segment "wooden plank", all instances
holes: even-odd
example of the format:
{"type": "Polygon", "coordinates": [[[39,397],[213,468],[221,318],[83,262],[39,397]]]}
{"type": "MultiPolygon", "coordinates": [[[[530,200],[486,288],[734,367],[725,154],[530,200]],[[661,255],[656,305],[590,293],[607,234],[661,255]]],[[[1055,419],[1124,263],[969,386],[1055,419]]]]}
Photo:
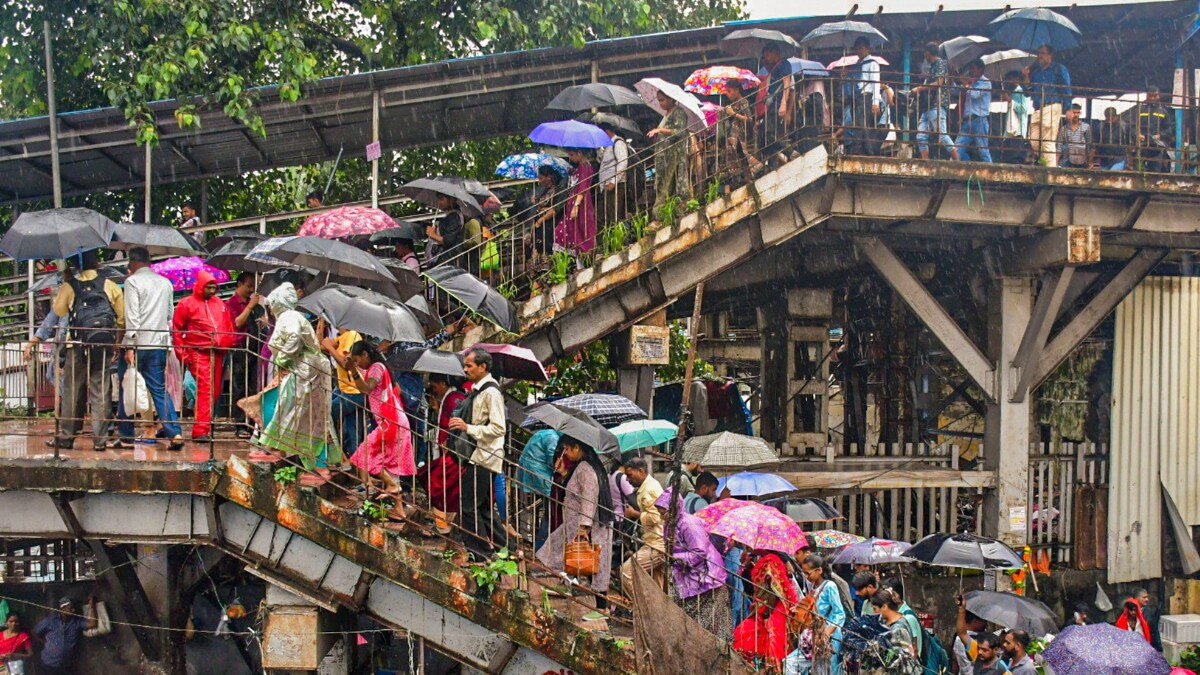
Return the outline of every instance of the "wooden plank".
{"type": "Polygon", "coordinates": [[[800,490],[810,491],[819,490],[859,490],[866,491],[910,488],[947,487],[978,489],[995,488],[997,481],[993,471],[959,471],[948,469],[897,470],[876,471],[794,472],[778,472],[779,476],[792,483],[800,490]]]}

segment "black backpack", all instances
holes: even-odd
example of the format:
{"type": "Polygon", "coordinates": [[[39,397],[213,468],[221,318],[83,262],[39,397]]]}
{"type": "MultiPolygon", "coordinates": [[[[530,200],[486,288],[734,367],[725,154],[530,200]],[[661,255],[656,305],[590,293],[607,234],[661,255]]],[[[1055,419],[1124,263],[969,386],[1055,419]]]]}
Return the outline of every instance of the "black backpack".
{"type": "MultiPolygon", "coordinates": [[[[473,389],[466,397],[455,406],[451,416],[459,418],[470,424],[475,422],[472,417],[473,404],[478,394],[490,388],[500,389],[495,382],[488,382],[477,388],[473,389]]],[[[476,441],[465,432],[449,431],[448,439],[450,448],[464,461],[469,461],[476,447],[476,441]]]]}
{"type": "Polygon", "coordinates": [[[649,167],[647,160],[651,157],[650,153],[636,150],[629,141],[618,136],[614,141],[624,143],[627,150],[627,165],[624,182],[628,204],[627,211],[629,215],[635,214],[646,200],[648,185],[646,172],[649,167]]]}
{"type": "Polygon", "coordinates": [[[68,282],[74,292],[74,299],[69,318],[69,323],[73,338],[86,344],[105,345],[115,345],[117,338],[117,317],[111,302],[104,289],[107,280],[98,274],[95,278],[85,281],[72,279],[68,282]]]}

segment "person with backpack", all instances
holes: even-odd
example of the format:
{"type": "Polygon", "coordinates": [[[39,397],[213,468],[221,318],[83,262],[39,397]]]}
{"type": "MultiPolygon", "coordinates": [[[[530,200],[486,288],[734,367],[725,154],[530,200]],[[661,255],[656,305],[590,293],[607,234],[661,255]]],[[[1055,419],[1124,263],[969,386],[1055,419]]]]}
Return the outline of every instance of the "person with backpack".
{"type": "Polygon", "coordinates": [[[462,368],[473,386],[469,395],[456,409],[448,425],[451,432],[455,432],[453,444],[464,470],[460,488],[462,503],[460,512],[463,544],[480,559],[490,558],[495,549],[508,547],[508,534],[494,509],[493,476],[502,473],[505,452],[506,410],[499,385],[491,373],[493,366],[493,356],[484,349],[475,348],[467,352],[462,368]]]}
{"type": "Polygon", "coordinates": [[[938,639],[928,630],[924,627],[915,611],[904,601],[902,580],[894,579],[886,584],[887,588],[895,598],[900,613],[907,623],[912,634],[916,636],[916,645],[918,658],[926,673],[933,674],[950,673],[950,657],[938,639]]]}
{"type": "Polygon", "coordinates": [[[98,254],[94,250],[85,252],[78,258],[78,270],[58,287],[52,306],[54,314],[68,317],[68,342],[64,347],[63,386],[61,406],[61,435],[48,442],[48,446],[71,450],[86,413],[90,407],[94,450],[102,451],[109,447],[112,393],[110,371],[125,324],[124,294],[121,288],[111,280],[100,278],[98,254]]]}
{"type": "Polygon", "coordinates": [[[223,363],[226,352],[238,337],[224,301],[217,297],[218,284],[212,274],[203,269],[197,272],[191,295],[181,300],[176,308],[172,321],[173,337],[176,354],[183,366],[191,372],[197,384],[197,393],[195,409],[195,421],[192,431],[192,442],[207,443],[211,439],[213,411],[221,393],[223,363]]]}
{"type": "Polygon", "coordinates": [[[892,649],[889,655],[888,668],[887,672],[897,675],[922,675],[922,669],[919,654],[920,630],[914,628],[901,612],[901,604],[895,594],[885,588],[876,592],[869,600],[884,624],[889,629],[888,638],[892,649]]]}
{"type": "MultiPolygon", "coordinates": [[[[813,635],[812,671],[834,675],[839,675],[842,671],[841,657],[842,639],[842,630],[848,618],[841,600],[840,592],[831,577],[832,573],[826,557],[816,553],[809,553],[804,559],[800,567],[809,590],[808,595],[815,599],[815,615],[822,620],[818,623],[823,635],[813,635]]],[[[800,657],[798,650],[788,657],[789,662],[800,657]]]]}

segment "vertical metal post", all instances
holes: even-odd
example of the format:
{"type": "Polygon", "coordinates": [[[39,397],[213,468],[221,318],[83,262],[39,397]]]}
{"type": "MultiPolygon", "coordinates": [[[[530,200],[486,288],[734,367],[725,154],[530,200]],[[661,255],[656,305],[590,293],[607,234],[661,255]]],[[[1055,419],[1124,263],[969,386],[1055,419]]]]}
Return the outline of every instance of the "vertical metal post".
{"type": "MultiPolygon", "coordinates": [[[[380,94],[378,90],[374,90],[372,97],[372,143],[380,143],[380,138],[379,128],[380,124],[380,94]]],[[[371,195],[372,207],[378,208],[379,182],[379,160],[377,159],[372,161],[371,176],[371,195]]]]}
{"type": "Polygon", "coordinates": [[[597,61],[593,59],[590,64],[590,75],[592,83],[599,83],[599,78],[600,72],[599,65],[597,61]]]}
{"type": "MultiPolygon", "coordinates": [[[[903,41],[902,47],[903,51],[902,59],[903,81],[906,90],[911,83],[911,50],[912,52],[911,38],[906,36],[903,41]]],[[[899,121],[904,131],[901,136],[903,142],[907,142],[909,138],[908,130],[909,121],[908,106],[903,106],[900,108],[902,117],[899,121]]]]}
{"type": "Polygon", "coordinates": [[[57,116],[54,77],[54,71],[50,27],[49,21],[44,21],[43,25],[47,86],[47,107],[48,111],[52,176],[53,202],[55,208],[62,208],[62,199],[59,152],[57,116]]]}
{"type": "Polygon", "coordinates": [[[1176,69],[1183,74],[1179,105],[1174,105],[1175,119],[1175,145],[1176,155],[1175,172],[1183,172],[1185,163],[1183,154],[1184,140],[1184,125],[1183,106],[1187,104],[1188,99],[1187,92],[1187,72],[1185,68],[1185,56],[1182,48],[1176,53],[1176,69]]]}
{"type": "Polygon", "coordinates": [[[143,222],[148,223],[152,222],[151,216],[152,200],[151,192],[152,186],[152,149],[151,145],[148,141],[144,146],[144,192],[143,215],[143,222]]]}
{"type": "Polygon", "coordinates": [[[267,220],[265,216],[260,218],[259,225],[259,230],[260,234],[267,235],[267,220]]]}

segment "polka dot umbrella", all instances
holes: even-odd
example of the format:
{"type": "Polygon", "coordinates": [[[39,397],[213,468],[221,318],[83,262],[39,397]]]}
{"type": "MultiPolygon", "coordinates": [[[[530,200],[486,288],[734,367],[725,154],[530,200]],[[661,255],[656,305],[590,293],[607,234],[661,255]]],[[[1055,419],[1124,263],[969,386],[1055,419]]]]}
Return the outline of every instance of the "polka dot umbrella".
{"type": "Polygon", "coordinates": [[[196,280],[197,273],[201,270],[205,270],[212,275],[218,283],[225,283],[231,280],[230,274],[226,271],[207,264],[200,257],[178,257],[152,264],[151,269],[171,281],[173,289],[177,291],[191,290],[196,280]]]}

